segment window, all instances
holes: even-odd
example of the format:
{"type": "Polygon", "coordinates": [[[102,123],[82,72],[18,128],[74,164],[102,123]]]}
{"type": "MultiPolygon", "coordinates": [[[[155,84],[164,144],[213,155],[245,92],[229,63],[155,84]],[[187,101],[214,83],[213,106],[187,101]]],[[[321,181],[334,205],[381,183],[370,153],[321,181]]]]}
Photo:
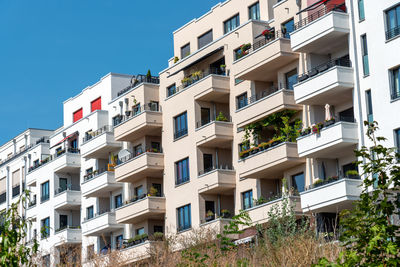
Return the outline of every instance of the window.
{"type": "Polygon", "coordinates": [[[93,112],[97,110],[101,110],[101,97],[100,97],[96,99],[91,102],[91,112],[93,112]]]}
{"type": "Polygon", "coordinates": [[[295,190],[296,193],[299,193],[304,191],[305,189],[305,180],[304,173],[301,173],[294,175],[290,178],[292,178],[292,186],[295,190]]]}
{"type": "Polygon", "coordinates": [[[245,210],[251,208],[253,205],[253,197],[252,190],[248,190],[250,191],[243,192],[242,195],[242,206],[243,210],[245,210]]]}
{"type": "Polygon", "coordinates": [[[187,44],[181,47],[181,57],[182,59],[190,55],[190,43],[187,44]]]}
{"type": "Polygon", "coordinates": [[[212,42],[213,40],[213,32],[214,31],[210,30],[209,31],[198,37],[198,49],[199,49],[212,42]]]}
{"type": "Polygon", "coordinates": [[[366,103],[367,115],[367,119],[369,123],[372,123],[373,121],[373,116],[372,101],[371,90],[367,90],[365,93],[366,97],[366,103]]]}
{"type": "Polygon", "coordinates": [[[285,74],[286,85],[286,89],[293,90],[293,85],[297,83],[297,77],[298,77],[297,73],[297,69],[295,69],[285,74]]]}
{"type": "Polygon", "coordinates": [[[92,206],[88,207],[86,209],[86,216],[87,220],[92,219],[94,216],[94,207],[92,206]]]}
{"type": "Polygon", "coordinates": [[[152,186],[156,191],[155,196],[160,197],[162,196],[162,185],[160,184],[153,183],[152,186]]]}
{"type": "Polygon", "coordinates": [[[155,225],[154,228],[154,233],[158,233],[156,232],[160,233],[163,233],[164,231],[163,230],[163,226],[159,226],[155,225]]]}
{"type": "Polygon", "coordinates": [[[168,87],[167,88],[167,95],[168,97],[174,95],[176,92],[176,84],[174,84],[168,87]]]}
{"type": "Polygon", "coordinates": [[[249,19],[258,20],[260,20],[260,13],[259,2],[258,2],[254,4],[249,7],[249,19]]]}
{"type": "Polygon", "coordinates": [[[142,186],[135,187],[134,191],[136,196],[140,199],[141,198],[142,198],[147,194],[145,194],[143,186],[141,185],[142,186]]]}
{"type": "Polygon", "coordinates": [[[360,21],[365,19],[364,4],[364,0],[358,0],[358,7],[359,19],[360,21]]]}
{"type": "Polygon", "coordinates": [[[191,204],[184,206],[177,209],[178,225],[178,231],[182,231],[191,228],[191,204]]]}
{"type": "Polygon", "coordinates": [[[136,146],[133,148],[134,155],[137,156],[141,155],[143,152],[142,145],[140,144],[136,146]]]}
{"type": "Polygon", "coordinates": [[[390,70],[390,75],[392,95],[391,99],[396,99],[400,97],[400,67],[397,67],[397,68],[390,70]]]}
{"type": "Polygon", "coordinates": [[[240,109],[248,105],[248,102],[247,93],[248,92],[244,93],[236,97],[237,107],[237,109],[240,109]]]}
{"type": "Polygon", "coordinates": [[[386,34],[386,40],[388,40],[395,37],[400,34],[400,5],[398,5],[385,12],[387,13],[386,14],[386,27],[387,25],[386,34]]]}
{"type": "Polygon", "coordinates": [[[50,218],[48,217],[46,218],[41,220],[41,239],[46,238],[50,236],[50,218]]]}
{"type": "Polygon", "coordinates": [[[240,25],[239,14],[236,14],[236,15],[232,17],[224,22],[224,34],[230,32],[236,28],[240,25]]]}
{"type": "Polygon", "coordinates": [[[0,204],[6,202],[6,177],[2,177],[1,179],[0,177],[0,204]]]}
{"type": "Polygon", "coordinates": [[[397,149],[398,153],[400,153],[400,129],[396,129],[395,132],[395,145],[397,149]]]}
{"type": "Polygon", "coordinates": [[[294,31],[294,19],[292,19],[286,22],[281,25],[282,33],[285,38],[290,38],[290,33],[294,31]]]}
{"type": "Polygon", "coordinates": [[[133,111],[133,116],[135,116],[141,113],[141,110],[140,103],[136,104],[135,107],[134,105],[132,109],[133,111]]]}
{"type": "Polygon", "coordinates": [[[112,118],[113,124],[113,126],[115,126],[121,123],[122,121],[122,117],[121,115],[117,115],[112,118]]]}
{"type": "Polygon", "coordinates": [[[115,208],[118,208],[122,206],[123,205],[122,198],[122,194],[118,194],[120,195],[115,196],[115,208]]]}
{"type": "Polygon", "coordinates": [[[144,227],[136,229],[136,235],[141,235],[145,233],[144,227]]]}
{"type": "Polygon", "coordinates": [[[123,235],[119,235],[117,236],[116,237],[116,247],[117,249],[121,249],[123,244],[123,235]]]}
{"type": "Polygon", "coordinates": [[[185,112],[175,117],[174,118],[174,139],[176,139],[187,134],[188,130],[187,125],[187,112],[185,112]]]}
{"type": "Polygon", "coordinates": [[[34,167],[38,167],[39,165],[39,159],[35,160],[34,159],[33,165],[34,167]]]}
{"type": "Polygon", "coordinates": [[[59,222],[60,226],[59,228],[60,230],[66,228],[68,225],[68,217],[69,216],[65,215],[60,214],[59,217],[59,222]]]}
{"type": "Polygon", "coordinates": [[[361,36],[362,55],[363,66],[363,70],[364,76],[370,75],[369,74],[369,66],[368,55],[367,38],[365,34],[361,36]]]}
{"type": "Polygon", "coordinates": [[[355,170],[358,174],[358,168],[356,164],[354,163],[348,163],[350,164],[343,165],[342,168],[344,176],[344,177],[351,178],[359,178],[359,175],[354,173],[355,170]]]}
{"type": "Polygon", "coordinates": [[[49,181],[46,182],[41,184],[41,202],[43,202],[49,199],[49,181]]]}
{"type": "Polygon", "coordinates": [[[80,109],[79,109],[73,113],[73,122],[75,122],[79,120],[83,117],[83,111],[81,107],[80,109]]]}
{"type": "Polygon", "coordinates": [[[189,158],[185,158],[185,159],[179,161],[175,163],[176,182],[177,185],[181,184],[185,182],[189,181],[190,177],[189,176],[189,158]]]}

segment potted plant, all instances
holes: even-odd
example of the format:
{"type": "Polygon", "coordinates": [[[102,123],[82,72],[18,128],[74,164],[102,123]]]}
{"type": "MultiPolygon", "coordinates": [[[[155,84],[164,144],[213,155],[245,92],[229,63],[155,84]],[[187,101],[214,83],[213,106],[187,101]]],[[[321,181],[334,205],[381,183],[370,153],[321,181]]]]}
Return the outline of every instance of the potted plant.
{"type": "Polygon", "coordinates": [[[140,235],[140,239],[141,243],[146,241],[147,239],[148,241],[148,234],[146,233],[144,233],[140,235]]]}
{"type": "Polygon", "coordinates": [[[146,81],[149,82],[150,82],[152,77],[150,69],[148,69],[148,71],[146,75],[146,81]]]}
{"type": "Polygon", "coordinates": [[[347,176],[345,177],[352,178],[359,178],[359,174],[358,171],[354,170],[348,170],[345,175],[347,176]]]}
{"type": "Polygon", "coordinates": [[[227,122],[228,120],[224,115],[221,110],[216,118],[216,121],[222,121],[227,122]]]}
{"type": "Polygon", "coordinates": [[[249,156],[249,150],[244,150],[239,153],[240,158],[245,158],[249,156]]]}
{"type": "Polygon", "coordinates": [[[224,218],[230,218],[231,214],[229,210],[225,209],[222,209],[221,212],[221,217],[224,218]]]}
{"type": "Polygon", "coordinates": [[[318,178],[318,179],[315,180],[313,184],[313,186],[314,188],[319,186],[323,184],[325,182],[323,180],[318,178]]]}
{"type": "Polygon", "coordinates": [[[189,77],[186,77],[181,80],[182,83],[185,87],[189,85],[189,83],[193,80],[189,77]]]}
{"type": "Polygon", "coordinates": [[[208,212],[207,210],[206,217],[206,222],[208,222],[214,220],[215,217],[213,212],[210,210],[208,212]]]}
{"type": "Polygon", "coordinates": [[[152,196],[156,196],[158,192],[158,190],[152,186],[151,186],[149,191],[149,195],[152,196]]]}
{"type": "Polygon", "coordinates": [[[192,73],[191,76],[193,81],[195,81],[199,80],[201,75],[202,75],[202,72],[200,71],[196,71],[192,73]]]}
{"type": "Polygon", "coordinates": [[[251,48],[251,44],[249,43],[245,43],[247,44],[242,44],[240,47],[240,49],[244,52],[250,49],[251,48]]]}
{"type": "Polygon", "coordinates": [[[225,64],[221,64],[220,66],[220,70],[224,73],[225,73],[226,67],[226,65],[225,64]]]}
{"type": "Polygon", "coordinates": [[[324,122],[324,126],[326,127],[334,124],[335,123],[335,119],[334,118],[330,118],[332,119],[326,120],[324,122]]]}
{"type": "Polygon", "coordinates": [[[259,152],[259,148],[257,147],[252,147],[250,150],[250,155],[251,155],[255,154],[259,152]]]}
{"type": "Polygon", "coordinates": [[[174,63],[174,64],[178,62],[179,60],[180,59],[176,56],[175,56],[173,61],[174,63]]]}
{"type": "Polygon", "coordinates": [[[164,237],[164,234],[161,232],[155,232],[153,235],[154,242],[155,241],[163,241],[164,237]]]}
{"type": "Polygon", "coordinates": [[[267,29],[262,32],[262,35],[266,38],[264,39],[269,40],[273,38],[275,34],[274,30],[272,27],[271,29],[267,29]]]}

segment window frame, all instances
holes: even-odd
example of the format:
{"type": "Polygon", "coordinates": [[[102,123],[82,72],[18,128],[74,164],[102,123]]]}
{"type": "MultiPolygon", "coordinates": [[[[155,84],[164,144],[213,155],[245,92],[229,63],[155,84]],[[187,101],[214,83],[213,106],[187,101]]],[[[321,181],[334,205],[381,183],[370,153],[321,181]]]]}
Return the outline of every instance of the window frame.
{"type": "Polygon", "coordinates": [[[400,99],[400,65],[390,69],[389,72],[389,82],[391,99],[392,101],[400,99]],[[394,72],[397,72],[398,82],[397,84],[396,83],[396,76],[394,72]],[[396,85],[397,85],[397,87],[399,88],[396,88],[396,85]]]}
{"type": "Polygon", "coordinates": [[[167,97],[169,97],[177,93],[176,87],[176,83],[173,83],[173,84],[169,86],[166,88],[167,92],[167,97]],[[173,93],[171,93],[171,89],[174,88],[173,91],[173,93]]]}
{"type": "Polygon", "coordinates": [[[372,97],[372,93],[370,89],[365,91],[366,110],[367,118],[368,122],[372,123],[373,121],[373,110],[372,97]]]}
{"type": "Polygon", "coordinates": [[[253,5],[248,6],[248,16],[249,20],[260,20],[260,5],[259,1],[256,2],[252,4],[253,5]],[[253,8],[256,7],[256,18],[252,18],[252,13],[253,15],[252,8],[253,8]]]}
{"type": "Polygon", "coordinates": [[[178,139],[188,134],[188,124],[187,111],[184,112],[179,114],[173,117],[173,122],[174,136],[174,140],[178,139]],[[181,117],[183,117],[184,115],[184,121],[182,121],[181,117]],[[182,127],[181,123],[185,125],[185,127],[182,127]],[[178,124],[180,126],[178,130],[177,128],[178,124]]]}
{"type": "Polygon", "coordinates": [[[185,45],[181,46],[180,50],[181,54],[181,59],[183,59],[190,55],[191,51],[190,44],[190,42],[186,43],[185,45]],[[188,46],[188,50],[185,54],[183,53],[185,48],[187,48],[188,46]]]}
{"type": "Polygon", "coordinates": [[[46,217],[41,220],[41,238],[44,239],[50,237],[50,217],[46,217]]]}
{"type": "Polygon", "coordinates": [[[46,201],[50,199],[50,187],[49,180],[48,180],[45,182],[41,183],[40,192],[41,199],[41,203],[46,201]],[[45,195],[44,196],[43,191],[47,191],[47,194],[45,195]],[[46,184],[46,190],[43,190],[43,189],[46,184]]]}
{"type": "Polygon", "coordinates": [[[211,29],[197,37],[197,43],[198,49],[200,49],[213,42],[213,29],[211,29]],[[205,37],[209,35],[207,34],[210,34],[211,32],[211,41],[208,42],[203,44],[201,47],[200,43],[200,39],[205,37]]]}
{"type": "Polygon", "coordinates": [[[238,110],[243,108],[247,106],[248,106],[248,96],[247,92],[245,92],[237,96],[236,97],[236,109],[238,110]],[[240,98],[243,97],[244,103],[244,105],[240,106],[239,103],[241,103],[240,98]]]}
{"type": "Polygon", "coordinates": [[[365,77],[370,75],[369,60],[368,48],[367,39],[367,34],[365,33],[360,36],[361,46],[361,52],[363,68],[363,73],[364,77],[365,77]]]}
{"type": "Polygon", "coordinates": [[[400,15],[400,4],[396,3],[396,4],[385,10],[384,13],[385,19],[386,41],[388,41],[400,35],[400,18],[398,18],[398,15],[400,15]],[[389,16],[388,15],[390,11],[394,11],[395,20],[394,18],[394,20],[397,25],[395,27],[391,28],[389,28],[390,24],[389,16]],[[390,33],[390,31],[397,30],[397,34],[393,34],[393,37],[390,33]],[[397,14],[397,10],[399,7],[399,14],[397,14]]]}
{"type": "Polygon", "coordinates": [[[175,174],[175,185],[180,185],[186,183],[190,181],[190,172],[189,157],[185,157],[187,158],[184,158],[175,162],[174,164],[175,174]],[[187,176],[185,178],[184,175],[184,168],[186,168],[186,172],[187,176]],[[182,171],[180,172],[178,169],[180,164],[183,164],[181,165],[182,171]],[[182,177],[179,177],[179,176],[181,172],[182,172],[182,177]]]}
{"type": "Polygon", "coordinates": [[[186,204],[186,205],[178,207],[176,210],[177,212],[177,231],[180,232],[185,231],[191,229],[192,225],[191,214],[191,204],[186,204]],[[182,213],[182,217],[184,225],[182,227],[181,222],[181,211],[182,213]],[[187,208],[188,215],[186,217],[185,210],[187,208]],[[189,218],[188,219],[188,222],[185,222],[185,217],[189,218]]]}
{"type": "Polygon", "coordinates": [[[253,199],[253,190],[251,189],[243,192],[241,192],[242,202],[242,209],[245,210],[252,208],[254,206],[253,199]],[[250,197],[249,204],[248,208],[247,206],[246,208],[246,202],[245,202],[248,197],[250,197]]]}
{"type": "Polygon", "coordinates": [[[86,208],[86,219],[89,220],[93,218],[94,218],[94,206],[92,205],[86,208]]]}
{"type": "Polygon", "coordinates": [[[305,172],[301,172],[291,175],[291,182],[292,186],[290,187],[292,187],[299,193],[304,192],[306,188],[306,184],[305,177],[306,177],[304,173],[305,172]],[[303,188],[301,189],[304,189],[300,191],[298,188],[297,182],[295,178],[296,177],[300,176],[301,174],[303,177],[303,188]],[[297,186],[294,186],[294,182],[296,182],[295,185],[297,186]]]}
{"type": "Polygon", "coordinates": [[[240,15],[241,14],[237,13],[236,14],[232,16],[223,22],[223,29],[224,35],[227,34],[240,26],[240,15]],[[233,28],[232,24],[232,20],[235,19],[236,24],[233,28]],[[230,26],[228,30],[227,23],[230,23],[230,26]]]}
{"type": "Polygon", "coordinates": [[[365,15],[364,0],[358,0],[357,7],[358,5],[358,11],[359,21],[361,21],[365,20],[365,15]],[[359,4],[361,3],[362,5],[359,4]],[[362,9],[362,13],[361,11],[362,9]]]}

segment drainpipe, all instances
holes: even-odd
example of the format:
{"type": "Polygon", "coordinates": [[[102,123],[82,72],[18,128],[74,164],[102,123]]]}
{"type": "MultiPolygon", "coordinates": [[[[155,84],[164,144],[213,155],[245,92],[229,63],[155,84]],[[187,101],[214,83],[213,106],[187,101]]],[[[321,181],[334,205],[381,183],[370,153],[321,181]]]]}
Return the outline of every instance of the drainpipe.
{"type": "MultiPolygon", "coordinates": [[[[357,51],[356,40],[355,24],[354,15],[354,7],[353,2],[354,1],[350,0],[351,22],[351,35],[353,48],[354,60],[354,68],[356,77],[355,86],[355,90],[353,94],[357,94],[358,107],[359,117],[360,139],[359,148],[365,145],[363,120],[361,100],[360,85],[359,68],[360,70],[357,51]]],[[[363,160],[363,164],[367,163],[366,162],[364,158],[363,160]]],[[[364,175],[365,179],[366,175],[364,175]]],[[[349,47],[351,47],[350,44],[349,47]]],[[[353,102],[354,104],[354,99],[353,102]]]]}
{"type": "Polygon", "coordinates": [[[212,102],[213,106],[213,111],[214,115],[213,113],[214,117],[213,117],[215,121],[216,117],[216,106],[215,102],[212,102]]]}
{"type": "Polygon", "coordinates": [[[218,170],[219,164],[218,149],[217,147],[215,150],[216,157],[215,161],[216,167],[218,170]]]}
{"type": "Polygon", "coordinates": [[[6,168],[6,210],[10,209],[9,208],[10,200],[9,202],[10,196],[10,192],[11,192],[13,191],[9,190],[10,184],[10,168],[8,165],[6,168]]]}

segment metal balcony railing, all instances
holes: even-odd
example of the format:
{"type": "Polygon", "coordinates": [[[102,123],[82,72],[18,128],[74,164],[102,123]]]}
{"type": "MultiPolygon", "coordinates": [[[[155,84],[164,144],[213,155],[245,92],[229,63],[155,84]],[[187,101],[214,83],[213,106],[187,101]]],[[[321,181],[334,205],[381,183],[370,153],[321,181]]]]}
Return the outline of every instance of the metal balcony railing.
{"type": "Polygon", "coordinates": [[[270,89],[264,90],[253,95],[247,98],[245,98],[236,101],[236,110],[243,108],[249,105],[262,99],[266,98],[272,94],[280,90],[278,87],[271,87],[270,89]]]}
{"type": "Polygon", "coordinates": [[[105,125],[107,126],[104,126],[95,131],[86,134],[86,135],[83,139],[83,144],[102,134],[107,132],[112,133],[113,131],[113,127],[109,125],[105,125]]]}
{"type": "Polygon", "coordinates": [[[343,176],[335,176],[329,177],[326,179],[308,186],[306,186],[305,191],[315,188],[332,183],[338,181],[345,179],[361,180],[360,179],[362,178],[358,175],[348,175],[347,177],[343,176]]]}
{"type": "Polygon", "coordinates": [[[102,209],[102,210],[96,213],[92,214],[90,215],[92,216],[87,216],[84,218],[84,222],[88,221],[101,216],[105,214],[110,212],[114,212],[114,210],[109,208],[105,208],[107,209],[102,209]]]}
{"type": "Polygon", "coordinates": [[[202,176],[201,175],[209,173],[215,170],[234,170],[234,168],[230,165],[224,164],[226,165],[222,164],[221,164],[217,166],[216,165],[206,168],[205,169],[198,172],[198,176],[202,176]]]}
{"type": "Polygon", "coordinates": [[[200,128],[200,127],[204,126],[213,122],[232,122],[232,117],[230,116],[221,118],[217,116],[212,118],[203,120],[196,122],[196,129],[200,128]]]}
{"type": "Polygon", "coordinates": [[[140,75],[133,76],[132,81],[131,79],[131,84],[117,93],[117,96],[119,96],[125,93],[131,89],[139,85],[139,84],[146,83],[159,84],[160,82],[160,80],[158,76],[153,76],[149,77],[146,75],[138,74],[140,75]]]}
{"type": "Polygon", "coordinates": [[[386,40],[392,39],[393,38],[399,35],[400,35],[400,26],[398,26],[387,30],[386,33],[386,40]]]}
{"type": "Polygon", "coordinates": [[[57,233],[67,229],[81,229],[81,226],[79,225],[66,225],[64,226],[60,226],[59,228],[55,229],[55,233],[57,234],[57,233]]]}
{"type": "Polygon", "coordinates": [[[347,13],[347,9],[345,3],[337,5],[330,4],[326,5],[323,7],[312,13],[306,17],[294,24],[294,30],[297,30],[305,26],[329,13],[333,11],[347,13]]]}
{"type": "Polygon", "coordinates": [[[79,185],[69,184],[65,187],[59,187],[59,188],[55,190],[55,196],[64,192],[69,191],[79,191],[81,190],[79,185]]]}
{"type": "Polygon", "coordinates": [[[138,107],[134,107],[133,110],[127,111],[126,110],[125,115],[121,115],[114,117],[113,122],[113,126],[116,127],[128,120],[141,114],[146,111],[161,112],[161,107],[158,103],[152,102],[138,107]]]}
{"type": "Polygon", "coordinates": [[[132,159],[134,159],[140,156],[141,155],[149,152],[150,153],[163,153],[162,149],[161,148],[147,147],[146,148],[142,147],[138,149],[135,150],[137,151],[132,152],[127,156],[121,158],[117,160],[117,165],[119,165],[132,159]]]}
{"type": "Polygon", "coordinates": [[[108,169],[107,167],[103,168],[100,169],[96,170],[95,170],[90,173],[88,173],[85,175],[84,176],[84,180],[85,182],[93,179],[99,176],[109,170],[108,169]]]}
{"type": "Polygon", "coordinates": [[[188,133],[188,129],[186,127],[185,129],[181,129],[181,130],[175,132],[174,135],[174,139],[177,139],[181,137],[186,135],[188,133]]]}

